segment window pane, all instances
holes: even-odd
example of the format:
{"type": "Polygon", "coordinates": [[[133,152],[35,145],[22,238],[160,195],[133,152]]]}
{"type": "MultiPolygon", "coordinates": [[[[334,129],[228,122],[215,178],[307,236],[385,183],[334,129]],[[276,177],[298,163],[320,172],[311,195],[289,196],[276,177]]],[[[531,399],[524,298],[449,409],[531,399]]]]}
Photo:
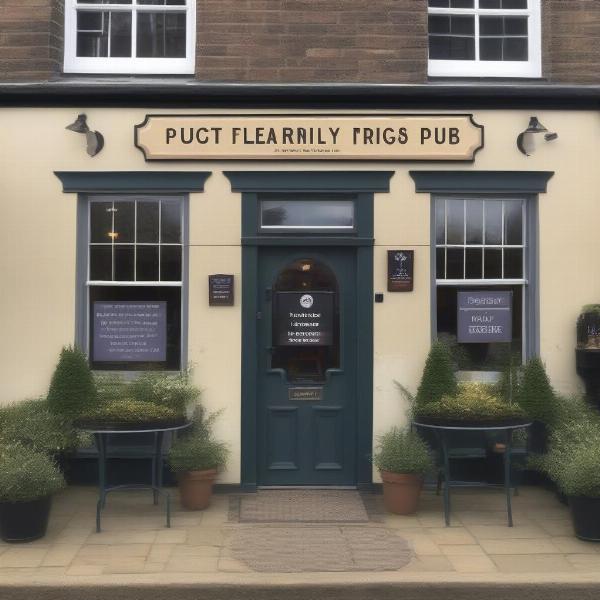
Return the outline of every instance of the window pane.
{"type": "Polygon", "coordinates": [[[181,205],[179,202],[167,201],[161,201],[161,243],[181,243],[181,205]]]}
{"type": "Polygon", "coordinates": [[[504,24],[503,17],[499,17],[495,16],[491,17],[483,17],[483,15],[480,19],[480,35],[484,36],[489,35],[503,35],[504,31],[504,24]]]}
{"type": "Polygon", "coordinates": [[[429,33],[441,34],[450,33],[450,16],[444,15],[430,15],[428,20],[429,26],[428,24],[429,33]]]}
{"type": "Polygon", "coordinates": [[[429,36],[429,58],[436,60],[474,60],[475,56],[475,41],[473,37],[465,37],[461,38],[457,37],[441,36],[429,36]]]}
{"type": "Polygon", "coordinates": [[[501,61],[503,58],[503,53],[502,38],[480,38],[480,60],[485,61],[501,61]]]}
{"type": "Polygon", "coordinates": [[[474,0],[450,0],[450,7],[453,8],[473,8],[474,6],[474,0]]]}
{"type": "Polygon", "coordinates": [[[465,279],[481,279],[483,272],[483,250],[480,248],[466,248],[465,264],[466,270],[465,279]]]}
{"type": "Polygon", "coordinates": [[[507,9],[527,9],[528,0],[502,0],[502,8],[507,9]]]}
{"type": "Polygon", "coordinates": [[[131,4],[133,0],[77,0],[78,5],[79,4],[131,4]]]}
{"type": "Polygon", "coordinates": [[[507,61],[524,61],[528,60],[528,42],[527,38],[505,38],[503,42],[503,59],[507,61]]]}
{"type": "Polygon", "coordinates": [[[138,16],[137,37],[137,56],[145,58],[186,58],[186,12],[164,13],[153,13],[139,12],[138,16]]]}
{"type": "Polygon", "coordinates": [[[89,273],[90,280],[97,280],[108,281],[112,280],[112,246],[106,246],[90,246],[90,262],[89,273]]]}
{"type": "Polygon", "coordinates": [[[437,199],[435,203],[436,244],[440,245],[445,243],[445,200],[441,199],[437,199]]]}
{"type": "Polygon", "coordinates": [[[161,254],[160,267],[160,273],[161,281],[182,281],[182,246],[161,246],[160,250],[161,254]]]}
{"type": "Polygon", "coordinates": [[[502,201],[494,201],[485,201],[485,243],[488,245],[500,245],[502,242],[502,201]]]}
{"type": "Polygon", "coordinates": [[[504,27],[506,35],[521,35],[526,36],[528,33],[528,21],[527,17],[504,17],[504,27]]]}
{"type": "Polygon", "coordinates": [[[159,202],[137,201],[137,243],[159,243],[159,202]]]}
{"type": "Polygon", "coordinates": [[[516,249],[504,248],[504,278],[511,279],[523,278],[523,253],[522,249],[516,249]]]}
{"type": "Polygon", "coordinates": [[[501,8],[501,0],[479,0],[479,8],[484,9],[497,9],[501,8]]]}
{"type": "Polygon", "coordinates": [[[522,245],[523,243],[522,203],[519,201],[505,201],[504,206],[505,232],[504,243],[507,245],[522,245]]]}
{"type": "Polygon", "coordinates": [[[93,243],[111,243],[113,238],[109,235],[112,231],[112,202],[90,202],[90,241],[93,243]]]}
{"type": "Polygon", "coordinates": [[[474,35],[475,29],[475,18],[472,16],[451,16],[450,19],[450,29],[451,33],[459,35],[474,35]]]}
{"type": "Polygon", "coordinates": [[[186,0],[137,0],[137,3],[141,5],[158,5],[162,6],[167,5],[176,5],[183,6],[186,4],[186,0]]]}
{"type": "Polygon", "coordinates": [[[354,225],[354,205],[353,201],[331,200],[263,200],[261,204],[261,227],[266,228],[270,227],[291,228],[344,228],[351,229],[354,225]]]}
{"type": "Polygon", "coordinates": [[[447,244],[464,244],[464,200],[446,200],[447,209],[447,244]]]}
{"type": "Polygon", "coordinates": [[[158,245],[154,246],[150,246],[138,245],[136,250],[137,254],[136,265],[136,281],[159,281],[159,254],[158,245]]]}
{"type": "Polygon", "coordinates": [[[437,248],[436,251],[436,279],[445,279],[445,252],[446,252],[444,248],[437,248]]]}
{"type": "Polygon", "coordinates": [[[466,203],[466,244],[483,244],[483,200],[468,200],[466,203]]]}
{"type": "Polygon", "coordinates": [[[449,7],[449,4],[450,0],[429,0],[428,4],[430,8],[431,7],[440,8],[445,8],[449,7]]]}
{"type": "Polygon", "coordinates": [[[446,279],[464,279],[464,249],[447,248],[447,268],[446,279]]]}
{"type": "Polygon", "coordinates": [[[114,202],[114,241],[120,243],[125,243],[134,242],[135,205],[134,202],[114,202]]]}
{"type": "Polygon", "coordinates": [[[124,246],[115,245],[114,250],[114,271],[115,275],[114,279],[117,281],[134,281],[134,246],[132,245],[122,245],[124,246]]]}
{"type": "Polygon", "coordinates": [[[484,279],[498,279],[502,278],[502,249],[485,249],[485,254],[484,279]]]}
{"type": "Polygon", "coordinates": [[[77,11],[77,56],[86,57],[131,57],[131,12],[86,11],[77,11]]]}

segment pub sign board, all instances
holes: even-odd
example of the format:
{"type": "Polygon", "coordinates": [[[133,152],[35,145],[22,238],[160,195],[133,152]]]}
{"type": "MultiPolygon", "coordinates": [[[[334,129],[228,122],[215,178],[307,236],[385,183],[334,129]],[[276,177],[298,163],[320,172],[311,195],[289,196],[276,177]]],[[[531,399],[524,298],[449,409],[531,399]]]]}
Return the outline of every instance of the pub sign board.
{"type": "Polygon", "coordinates": [[[512,342],[512,291],[459,291],[457,301],[458,316],[457,325],[457,342],[462,343],[512,342]]]}
{"type": "Polygon", "coordinates": [[[234,306],[234,276],[226,274],[215,274],[213,275],[209,275],[209,306],[234,306]]]}
{"type": "Polygon", "coordinates": [[[93,361],[100,362],[106,361],[111,362],[162,362],[166,360],[166,317],[167,301],[145,302],[139,301],[93,302],[93,342],[92,347],[93,361]]]}
{"type": "Polygon", "coordinates": [[[413,291],[414,250],[388,250],[387,256],[388,264],[388,281],[387,290],[390,292],[398,292],[413,291]]]}
{"type": "Polygon", "coordinates": [[[274,297],[273,341],[274,346],[333,346],[333,334],[334,292],[320,291],[309,291],[291,292],[275,292],[274,297]]]}
{"type": "Polygon", "coordinates": [[[146,160],[266,160],[418,160],[473,161],[476,153],[484,144],[483,127],[474,122],[472,114],[439,114],[335,115],[280,114],[268,115],[209,115],[203,114],[181,115],[149,114],[143,122],[135,126],[135,146],[143,152],[146,160]]]}

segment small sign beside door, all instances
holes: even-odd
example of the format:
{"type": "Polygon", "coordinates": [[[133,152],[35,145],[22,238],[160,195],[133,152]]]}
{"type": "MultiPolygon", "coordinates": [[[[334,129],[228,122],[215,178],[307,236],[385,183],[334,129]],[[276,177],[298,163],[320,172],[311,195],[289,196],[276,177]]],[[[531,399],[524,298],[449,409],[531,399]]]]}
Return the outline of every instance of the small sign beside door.
{"type": "Polygon", "coordinates": [[[388,284],[387,288],[389,292],[404,292],[413,291],[414,250],[388,250],[388,284]]]}
{"type": "Polygon", "coordinates": [[[290,401],[321,401],[323,388],[321,387],[290,387],[288,390],[288,397],[290,401]]]}
{"type": "Polygon", "coordinates": [[[471,292],[459,291],[457,299],[458,318],[457,337],[459,343],[477,343],[512,342],[512,291],[475,291],[471,292]]]}
{"type": "Polygon", "coordinates": [[[234,276],[225,274],[215,274],[213,275],[209,275],[209,306],[234,306],[234,276]]]}

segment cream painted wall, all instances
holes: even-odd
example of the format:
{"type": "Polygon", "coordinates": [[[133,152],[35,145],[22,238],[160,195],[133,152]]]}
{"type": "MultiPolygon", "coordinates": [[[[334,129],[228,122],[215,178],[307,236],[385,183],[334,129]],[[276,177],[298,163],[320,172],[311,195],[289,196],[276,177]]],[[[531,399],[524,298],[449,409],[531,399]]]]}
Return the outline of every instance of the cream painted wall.
{"type": "MultiPolygon", "coordinates": [[[[133,144],[133,127],[156,109],[4,109],[0,111],[0,131],[4,142],[0,146],[0,206],[4,233],[0,239],[0,332],[0,404],[44,394],[61,345],[74,342],[75,235],[76,194],[63,194],[54,170],[211,170],[205,192],[190,196],[190,229],[189,358],[195,365],[195,375],[209,409],[225,409],[217,426],[218,434],[231,444],[232,460],[222,481],[239,482],[241,329],[240,295],[241,291],[240,194],[234,194],[222,170],[358,170],[395,170],[390,193],[375,195],[375,291],[385,292],[385,303],[374,305],[375,328],[374,387],[374,428],[376,435],[394,422],[403,423],[406,406],[394,384],[394,379],[415,391],[430,342],[429,194],[416,194],[409,169],[554,170],[547,194],[540,194],[541,352],[555,386],[566,393],[581,387],[574,368],[575,320],[582,304],[600,300],[600,239],[595,232],[600,215],[597,141],[600,137],[600,117],[594,112],[533,111],[544,125],[559,132],[559,140],[546,144],[539,135],[536,152],[530,158],[520,154],[514,145],[517,134],[527,126],[530,111],[475,111],[475,121],[485,126],[485,148],[477,154],[475,163],[287,163],[265,162],[147,163],[133,144]],[[415,249],[415,285],[413,293],[386,293],[386,250],[394,248],[415,249]],[[207,274],[226,271],[236,275],[236,306],[208,308],[207,274]],[[80,112],[86,112],[91,127],[105,134],[106,147],[95,159],[87,156],[83,137],[63,129],[80,112]]],[[[227,111],[195,110],[199,113],[227,111]]],[[[165,113],[193,112],[189,109],[165,113]]]]}

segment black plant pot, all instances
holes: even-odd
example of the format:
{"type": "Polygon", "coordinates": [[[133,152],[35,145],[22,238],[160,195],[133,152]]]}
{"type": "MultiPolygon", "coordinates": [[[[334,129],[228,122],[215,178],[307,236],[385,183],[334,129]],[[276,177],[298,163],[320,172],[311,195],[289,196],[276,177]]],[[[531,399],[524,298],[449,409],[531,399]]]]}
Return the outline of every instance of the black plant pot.
{"type": "Polygon", "coordinates": [[[51,504],[51,496],[47,496],[32,501],[16,502],[0,502],[0,537],[6,542],[31,542],[44,536],[46,532],[48,523],[51,504]]]}
{"type": "Polygon", "coordinates": [[[577,496],[569,496],[569,503],[576,537],[582,540],[600,542],[600,498],[596,498],[577,496]]]}
{"type": "Polygon", "coordinates": [[[543,422],[537,421],[533,421],[531,426],[528,429],[528,449],[529,453],[538,454],[543,454],[547,453],[548,447],[547,448],[548,440],[548,434],[546,426],[543,422]]]}

